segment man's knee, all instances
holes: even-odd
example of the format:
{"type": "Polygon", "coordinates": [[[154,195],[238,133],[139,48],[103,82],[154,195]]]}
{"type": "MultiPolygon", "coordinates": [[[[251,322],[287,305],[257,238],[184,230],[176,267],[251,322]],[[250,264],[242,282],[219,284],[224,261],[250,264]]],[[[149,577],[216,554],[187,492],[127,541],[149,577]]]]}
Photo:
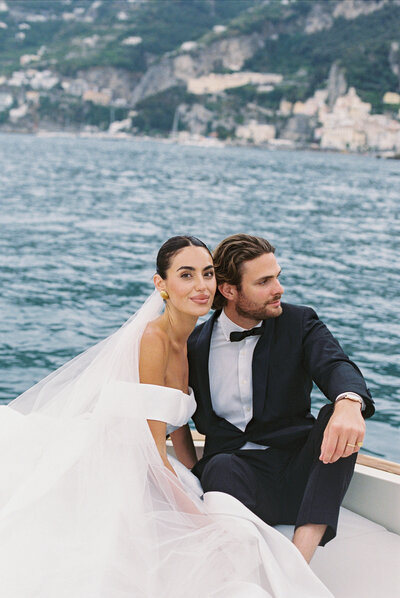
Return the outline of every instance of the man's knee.
{"type": "Polygon", "coordinates": [[[228,492],[232,484],[233,471],[233,455],[229,454],[219,454],[214,456],[208,461],[203,470],[201,477],[201,483],[205,492],[212,491],[217,491],[228,492]]]}
{"type": "Polygon", "coordinates": [[[308,442],[314,444],[319,456],[319,450],[321,446],[325,429],[333,413],[334,408],[333,404],[330,403],[323,406],[318,413],[317,418],[311,431],[309,435],[308,442]]]}
{"type": "Polygon", "coordinates": [[[238,456],[233,454],[217,454],[206,464],[201,477],[201,481],[204,492],[213,491],[217,491],[224,492],[233,496],[251,508],[255,500],[257,485],[257,480],[254,472],[246,462],[238,456]]]}
{"type": "Polygon", "coordinates": [[[248,460],[234,454],[219,454],[211,458],[205,466],[201,477],[201,481],[204,492],[215,491],[223,492],[236,498],[257,515],[269,524],[274,525],[278,522],[279,502],[276,498],[274,487],[263,484],[259,471],[251,467],[248,460]]]}
{"type": "Polygon", "coordinates": [[[328,403],[323,406],[318,413],[316,423],[317,426],[323,429],[325,428],[329,421],[333,413],[334,409],[334,404],[332,403],[328,403]]]}

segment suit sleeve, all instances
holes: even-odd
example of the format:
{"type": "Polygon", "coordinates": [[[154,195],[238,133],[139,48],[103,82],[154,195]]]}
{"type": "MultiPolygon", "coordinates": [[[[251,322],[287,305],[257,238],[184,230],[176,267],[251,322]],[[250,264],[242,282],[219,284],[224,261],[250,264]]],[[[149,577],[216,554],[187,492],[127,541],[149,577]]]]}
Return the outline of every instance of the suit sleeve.
{"type": "Polygon", "coordinates": [[[362,415],[366,418],[371,417],[375,411],[370,392],[360,371],[356,364],[349,359],[329,330],[319,319],[315,311],[310,308],[306,308],[303,317],[303,346],[304,364],[314,381],[327,398],[333,402],[340,393],[347,392],[355,392],[363,398],[366,406],[362,415]]]}

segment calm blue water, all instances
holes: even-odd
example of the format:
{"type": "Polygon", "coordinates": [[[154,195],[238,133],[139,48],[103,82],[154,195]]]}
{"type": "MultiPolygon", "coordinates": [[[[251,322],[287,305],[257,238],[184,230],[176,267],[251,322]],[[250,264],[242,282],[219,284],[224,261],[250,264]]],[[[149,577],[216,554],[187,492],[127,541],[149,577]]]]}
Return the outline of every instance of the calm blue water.
{"type": "MultiPolygon", "coordinates": [[[[399,461],[400,392],[399,387],[400,303],[399,228],[400,163],[367,157],[305,152],[286,152],[244,148],[201,148],[132,140],[121,141],[0,135],[0,398],[6,403],[54,369],[115,329],[138,307],[151,290],[155,256],[159,245],[172,234],[193,233],[213,247],[221,238],[238,231],[266,236],[276,247],[287,301],[312,305],[363,371],[377,404],[378,414],[368,422],[365,452],[399,461]]],[[[315,391],[315,406],[321,405],[321,396],[315,391]]]]}

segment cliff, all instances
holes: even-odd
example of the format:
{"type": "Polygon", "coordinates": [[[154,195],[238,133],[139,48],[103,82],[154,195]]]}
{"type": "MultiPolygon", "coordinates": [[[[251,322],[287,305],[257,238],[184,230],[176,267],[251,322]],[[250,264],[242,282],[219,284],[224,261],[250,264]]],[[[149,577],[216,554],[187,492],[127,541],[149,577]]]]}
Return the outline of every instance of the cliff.
{"type": "MultiPolygon", "coordinates": [[[[243,143],[311,144],[340,149],[400,150],[394,130],[399,120],[400,60],[398,33],[400,29],[400,0],[280,0],[148,0],[144,2],[67,0],[52,3],[45,0],[0,1],[0,130],[33,131],[37,130],[106,131],[156,135],[191,134],[210,135],[243,143]],[[360,102],[369,105],[369,116],[381,133],[363,135],[363,142],[357,143],[347,134],[339,138],[332,134],[332,129],[343,129],[347,116],[337,108],[339,99],[347,96],[351,87],[360,102]]],[[[355,128],[368,127],[366,119],[356,119],[355,128]]]]}

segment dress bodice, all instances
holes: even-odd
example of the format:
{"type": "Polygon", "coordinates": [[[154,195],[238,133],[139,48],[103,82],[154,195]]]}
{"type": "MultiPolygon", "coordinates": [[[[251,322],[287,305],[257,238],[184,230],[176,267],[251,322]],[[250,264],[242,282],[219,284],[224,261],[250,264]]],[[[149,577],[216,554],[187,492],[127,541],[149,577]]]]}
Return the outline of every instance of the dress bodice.
{"type": "Polygon", "coordinates": [[[190,394],[183,393],[181,390],[156,385],[133,383],[119,381],[110,383],[104,389],[96,409],[102,413],[107,412],[118,413],[124,417],[138,417],[165,422],[167,426],[167,434],[187,423],[196,409],[196,404],[193,392],[190,388],[190,394]]]}
{"type": "Polygon", "coordinates": [[[187,423],[190,418],[196,409],[196,405],[193,390],[189,389],[189,394],[186,394],[179,390],[172,388],[163,387],[152,385],[142,384],[141,394],[143,396],[146,419],[162,421],[167,424],[167,434],[169,434],[178,428],[187,423]]]}

